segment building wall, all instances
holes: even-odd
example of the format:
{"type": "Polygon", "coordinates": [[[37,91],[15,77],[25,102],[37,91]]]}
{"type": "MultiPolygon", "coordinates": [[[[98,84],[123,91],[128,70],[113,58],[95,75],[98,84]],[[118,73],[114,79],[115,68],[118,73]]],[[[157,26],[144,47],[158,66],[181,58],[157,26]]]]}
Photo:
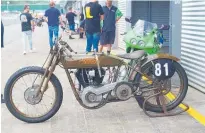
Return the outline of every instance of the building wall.
{"type": "Polygon", "coordinates": [[[119,21],[117,25],[118,29],[118,34],[117,32],[118,40],[118,47],[123,48],[121,49],[125,49],[125,44],[123,40],[123,36],[121,34],[127,31],[131,26],[131,24],[130,24],[125,21],[125,17],[130,16],[131,16],[131,1],[129,0],[126,0],[122,1],[118,1],[118,6],[119,10],[123,13],[123,16],[119,21]]]}
{"type": "Polygon", "coordinates": [[[195,88],[205,93],[205,1],[200,0],[202,1],[182,1],[182,20],[181,41],[181,62],[183,66],[186,70],[189,80],[189,84],[195,88]]]}

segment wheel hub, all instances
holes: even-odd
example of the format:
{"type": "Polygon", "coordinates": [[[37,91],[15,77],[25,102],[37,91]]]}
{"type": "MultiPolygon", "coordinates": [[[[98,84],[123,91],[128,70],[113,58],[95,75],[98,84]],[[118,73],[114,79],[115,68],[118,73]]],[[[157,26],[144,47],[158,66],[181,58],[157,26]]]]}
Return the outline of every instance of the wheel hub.
{"type": "Polygon", "coordinates": [[[36,96],[37,91],[39,87],[39,85],[32,85],[34,86],[30,87],[27,89],[26,90],[24,93],[24,98],[26,102],[32,105],[35,105],[39,103],[42,99],[42,92],[41,92],[36,96]]]}
{"type": "Polygon", "coordinates": [[[168,81],[167,80],[165,81],[157,81],[154,83],[154,87],[158,89],[158,91],[162,92],[164,95],[168,93],[169,92],[171,88],[168,87],[168,81]]]}

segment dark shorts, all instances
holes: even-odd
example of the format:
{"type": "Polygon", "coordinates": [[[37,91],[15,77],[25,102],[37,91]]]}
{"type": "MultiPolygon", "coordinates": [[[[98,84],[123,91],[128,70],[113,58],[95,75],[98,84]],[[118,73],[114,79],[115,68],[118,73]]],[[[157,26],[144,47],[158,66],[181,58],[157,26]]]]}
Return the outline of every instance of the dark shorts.
{"type": "Polygon", "coordinates": [[[75,31],[75,24],[71,24],[70,23],[69,28],[71,31],[75,31]]]}
{"type": "Polygon", "coordinates": [[[115,31],[110,31],[106,32],[104,30],[101,34],[100,40],[100,44],[103,45],[110,44],[114,44],[115,38],[115,31]]]}

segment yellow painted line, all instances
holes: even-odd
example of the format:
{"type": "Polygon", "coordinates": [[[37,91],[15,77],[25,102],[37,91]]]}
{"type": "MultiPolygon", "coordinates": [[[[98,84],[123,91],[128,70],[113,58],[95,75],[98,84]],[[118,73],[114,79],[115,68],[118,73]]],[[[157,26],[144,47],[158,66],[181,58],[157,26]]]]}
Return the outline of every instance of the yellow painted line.
{"type": "MultiPolygon", "coordinates": [[[[189,106],[189,108],[186,112],[200,123],[205,126],[205,116],[204,116],[192,107],[189,106]]],[[[175,96],[171,93],[169,93],[166,95],[170,100],[174,100],[175,98],[175,96]]],[[[180,104],[179,107],[183,109],[186,109],[186,106],[182,104],[180,104]]]]}
{"type": "MultiPolygon", "coordinates": [[[[205,116],[200,113],[192,107],[189,106],[189,108],[186,112],[192,117],[200,123],[205,126],[205,116]]],[[[171,92],[167,94],[166,95],[169,100],[174,100],[175,98],[175,97],[171,92]]],[[[147,81],[148,84],[152,84],[152,81],[148,81],[150,80],[148,79],[147,78],[143,76],[142,79],[146,81],[147,81]]],[[[186,109],[186,106],[184,104],[180,104],[179,107],[184,110],[186,109]]],[[[111,54],[116,55],[115,53],[111,52],[111,54]]]]}

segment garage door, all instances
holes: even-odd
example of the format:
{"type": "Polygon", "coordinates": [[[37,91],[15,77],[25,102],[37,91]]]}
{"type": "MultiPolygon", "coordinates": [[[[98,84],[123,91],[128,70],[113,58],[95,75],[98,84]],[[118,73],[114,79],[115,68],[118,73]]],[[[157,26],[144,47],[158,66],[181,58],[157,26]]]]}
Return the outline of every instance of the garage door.
{"type": "Polygon", "coordinates": [[[205,92],[205,1],[186,1],[188,2],[183,1],[182,4],[182,22],[181,43],[181,56],[183,67],[185,68],[188,75],[190,85],[204,92],[205,92]]]}
{"type": "Polygon", "coordinates": [[[138,19],[149,21],[149,10],[148,12],[149,6],[149,2],[144,2],[140,1],[142,2],[134,1],[132,3],[132,16],[134,23],[136,23],[138,19]]]}
{"type": "MultiPolygon", "coordinates": [[[[169,19],[170,14],[169,12],[170,6],[170,2],[164,1],[152,1],[151,4],[151,9],[150,7],[151,11],[150,10],[151,14],[150,18],[151,22],[156,23],[157,23],[158,27],[161,27],[162,24],[169,24],[170,17],[169,19]]],[[[165,41],[164,46],[168,46],[169,44],[169,31],[167,30],[162,32],[164,33],[163,34],[166,40],[166,43],[165,41]]]]}

